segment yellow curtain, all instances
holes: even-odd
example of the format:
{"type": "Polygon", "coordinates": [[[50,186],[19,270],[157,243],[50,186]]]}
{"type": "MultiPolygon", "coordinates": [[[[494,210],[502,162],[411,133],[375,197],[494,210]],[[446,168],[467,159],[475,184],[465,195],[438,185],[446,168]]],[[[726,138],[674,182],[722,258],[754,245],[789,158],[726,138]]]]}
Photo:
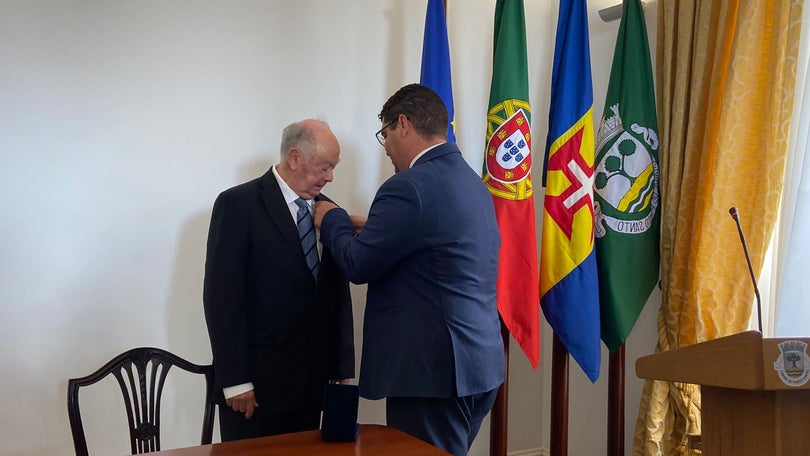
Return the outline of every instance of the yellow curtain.
{"type": "MultiPolygon", "coordinates": [[[[658,5],[658,40],[656,72],[659,118],[662,208],[661,245],[661,277],[662,301],[658,317],[658,351],[665,351],[747,330],[754,294],[736,227],[727,210],[733,205],[738,208],[755,272],[758,276],[776,218],[783,179],[801,24],[802,0],[659,0],[658,5]]],[[[700,389],[694,385],[649,380],[644,387],[636,428],[634,455],[695,455],[688,448],[687,435],[700,434],[700,389]]]]}

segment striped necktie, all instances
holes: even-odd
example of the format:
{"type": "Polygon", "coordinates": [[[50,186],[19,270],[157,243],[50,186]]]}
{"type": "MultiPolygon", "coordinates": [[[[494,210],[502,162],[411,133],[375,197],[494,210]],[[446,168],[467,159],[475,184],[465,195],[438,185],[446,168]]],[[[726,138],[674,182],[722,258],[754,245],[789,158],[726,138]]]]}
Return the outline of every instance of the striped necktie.
{"type": "Polygon", "coordinates": [[[309,206],[303,199],[299,198],[294,201],[299,208],[297,212],[297,227],[299,236],[309,269],[317,281],[318,276],[319,261],[316,238],[316,234],[312,216],[310,212],[309,206]]]}

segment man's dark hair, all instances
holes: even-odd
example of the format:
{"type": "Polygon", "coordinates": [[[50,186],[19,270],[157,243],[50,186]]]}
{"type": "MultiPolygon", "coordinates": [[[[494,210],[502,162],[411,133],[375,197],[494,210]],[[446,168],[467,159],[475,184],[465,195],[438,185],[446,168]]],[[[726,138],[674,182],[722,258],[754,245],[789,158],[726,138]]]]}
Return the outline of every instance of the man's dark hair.
{"type": "Polygon", "coordinates": [[[400,114],[405,115],[413,125],[416,132],[423,138],[429,138],[437,136],[446,137],[448,125],[448,115],[447,110],[442,100],[436,92],[426,86],[414,83],[402,87],[387,100],[378,116],[381,121],[385,124],[398,118],[400,114]]]}

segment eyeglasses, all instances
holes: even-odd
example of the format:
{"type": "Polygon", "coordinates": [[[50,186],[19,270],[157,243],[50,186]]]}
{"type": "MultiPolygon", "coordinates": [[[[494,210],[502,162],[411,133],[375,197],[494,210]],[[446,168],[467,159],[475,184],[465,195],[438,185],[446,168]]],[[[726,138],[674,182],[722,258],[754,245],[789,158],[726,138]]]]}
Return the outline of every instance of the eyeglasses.
{"type": "Polygon", "coordinates": [[[383,146],[385,145],[386,137],[387,135],[383,133],[385,130],[391,126],[396,123],[397,119],[395,119],[385,125],[378,131],[375,134],[377,141],[383,146]]]}

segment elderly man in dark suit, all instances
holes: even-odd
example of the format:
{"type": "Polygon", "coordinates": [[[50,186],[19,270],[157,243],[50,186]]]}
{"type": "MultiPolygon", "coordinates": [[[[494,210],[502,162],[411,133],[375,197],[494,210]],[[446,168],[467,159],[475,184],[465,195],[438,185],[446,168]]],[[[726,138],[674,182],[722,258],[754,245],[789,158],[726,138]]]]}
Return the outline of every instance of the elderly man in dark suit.
{"type": "Polygon", "coordinates": [[[223,441],[315,429],[319,427],[324,385],[329,381],[345,382],[355,374],[351,303],[347,279],[336,266],[328,249],[324,248],[319,255],[311,211],[313,200],[328,200],[320,191],[332,178],[340,151],[337,139],[326,124],[317,120],[309,119],[288,125],[283,131],[280,162],[260,177],[222,192],[214,204],[208,238],[204,286],[204,310],[213,353],[216,389],[220,410],[220,428],[223,441]]]}
{"type": "Polygon", "coordinates": [[[466,455],[482,421],[491,408],[505,372],[504,350],[496,304],[496,281],[500,240],[492,199],[478,174],[465,162],[456,144],[445,142],[448,114],[439,96],[425,86],[414,84],[402,88],[385,103],[379,116],[383,126],[377,136],[394,164],[396,174],[381,185],[373,201],[363,231],[356,233],[347,213],[329,202],[316,203],[315,222],[321,229],[321,242],[332,251],[338,265],[353,283],[368,283],[360,377],[360,394],[367,399],[386,398],[386,423],[459,456],[466,455]]]}

